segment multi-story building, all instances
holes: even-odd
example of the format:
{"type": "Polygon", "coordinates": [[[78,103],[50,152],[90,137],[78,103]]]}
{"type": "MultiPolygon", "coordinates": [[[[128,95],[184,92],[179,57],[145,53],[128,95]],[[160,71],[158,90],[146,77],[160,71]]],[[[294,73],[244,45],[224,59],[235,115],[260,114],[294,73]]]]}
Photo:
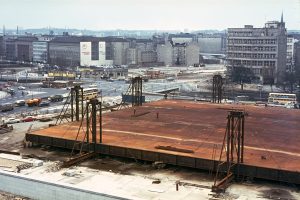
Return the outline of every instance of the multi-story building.
{"type": "Polygon", "coordinates": [[[286,70],[290,72],[294,72],[295,71],[294,66],[294,61],[295,57],[294,52],[294,45],[298,40],[293,37],[292,35],[288,35],[287,38],[287,57],[286,70]]]}
{"type": "Polygon", "coordinates": [[[107,38],[103,38],[105,42],[106,46],[106,60],[113,60],[113,64],[116,65],[126,65],[127,57],[127,49],[130,48],[130,41],[126,39],[117,37],[105,37],[107,38]]]}
{"type": "Polygon", "coordinates": [[[44,41],[35,41],[37,42],[33,42],[33,62],[46,63],[47,63],[48,59],[48,42],[44,41]]]}
{"type": "Polygon", "coordinates": [[[107,65],[111,65],[113,64],[113,60],[107,60],[106,57],[106,45],[105,41],[101,41],[101,39],[99,38],[93,38],[93,40],[92,41],[88,41],[80,42],[80,65],[83,66],[96,66],[107,65]]]}
{"type": "Polygon", "coordinates": [[[17,60],[16,51],[15,39],[13,38],[5,38],[4,41],[4,50],[5,58],[8,60],[15,60],[13,61],[17,60]]]}
{"type": "MultiPolygon", "coordinates": [[[[157,61],[156,59],[157,55],[153,55],[155,54],[153,53],[155,50],[154,45],[152,40],[148,39],[137,39],[135,43],[135,44],[137,51],[137,63],[140,65],[142,65],[146,63],[150,63],[153,62],[153,63],[157,61]]],[[[156,54],[156,52],[154,53],[156,54]]]]}
{"type": "Polygon", "coordinates": [[[25,61],[29,62],[30,60],[32,63],[33,59],[33,42],[37,41],[38,39],[37,37],[27,36],[22,36],[24,37],[19,37],[15,40],[16,50],[16,56],[18,61],[25,61]]]}
{"type": "Polygon", "coordinates": [[[6,35],[8,36],[4,36],[4,48],[5,58],[8,60],[28,61],[32,61],[33,59],[32,51],[33,47],[33,42],[38,40],[37,37],[31,36],[12,36],[6,35]]]}
{"type": "Polygon", "coordinates": [[[299,86],[300,84],[300,41],[299,41],[295,43],[294,46],[294,58],[295,64],[294,62],[295,70],[296,73],[297,75],[299,83],[298,81],[299,86]]]}
{"type": "Polygon", "coordinates": [[[83,39],[81,37],[71,36],[61,36],[55,38],[49,42],[49,52],[48,61],[49,63],[54,65],[71,66],[79,66],[80,64],[80,43],[83,39]]]}
{"type": "Polygon", "coordinates": [[[243,28],[228,28],[227,49],[227,60],[228,68],[241,67],[245,67],[249,68],[253,71],[255,75],[261,82],[266,83],[270,82],[281,83],[283,79],[286,68],[287,39],[287,35],[285,25],[281,17],[281,22],[275,21],[267,22],[263,28],[255,28],[251,25],[247,25],[243,28]]]}
{"type": "Polygon", "coordinates": [[[5,50],[4,45],[4,36],[0,36],[0,59],[4,57],[5,53],[5,51],[4,48],[5,50]]]}
{"type": "Polygon", "coordinates": [[[173,48],[171,43],[167,41],[165,42],[167,43],[161,44],[157,44],[157,58],[158,62],[162,62],[165,64],[163,65],[172,66],[173,62],[172,63],[173,53],[173,48]]]}
{"type": "Polygon", "coordinates": [[[152,50],[147,50],[149,51],[142,51],[141,54],[141,64],[143,65],[147,65],[147,63],[156,63],[157,61],[157,55],[156,51],[152,50]]]}
{"type": "Polygon", "coordinates": [[[137,49],[135,48],[128,48],[126,54],[126,61],[127,65],[132,66],[138,65],[137,64],[137,49]]]}
{"type": "Polygon", "coordinates": [[[192,66],[196,64],[197,66],[199,63],[199,57],[200,49],[198,43],[193,41],[184,43],[175,43],[171,41],[172,42],[166,42],[166,44],[161,44],[157,45],[157,58],[158,62],[164,62],[165,65],[169,65],[188,66],[192,66]]]}
{"type": "Polygon", "coordinates": [[[39,41],[34,41],[32,44],[33,48],[32,51],[33,49],[32,55],[33,53],[33,62],[46,63],[48,62],[48,45],[49,41],[50,41],[55,38],[54,37],[53,35],[40,35],[42,36],[37,36],[38,40],[39,41]]]}

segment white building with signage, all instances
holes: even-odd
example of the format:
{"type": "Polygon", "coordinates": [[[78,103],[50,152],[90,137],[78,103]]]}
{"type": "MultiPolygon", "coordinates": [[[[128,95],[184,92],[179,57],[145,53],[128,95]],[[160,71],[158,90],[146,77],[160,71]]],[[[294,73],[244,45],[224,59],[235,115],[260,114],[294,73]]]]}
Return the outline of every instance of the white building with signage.
{"type": "Polygon", "coordinates": [[[106,45],[104,41],[94,41],[90,42],[80,42],[80,65],[83,66],[96,66],[107,65],[111,65],[113,64],[113,60],[106,60],[106,45]]]}

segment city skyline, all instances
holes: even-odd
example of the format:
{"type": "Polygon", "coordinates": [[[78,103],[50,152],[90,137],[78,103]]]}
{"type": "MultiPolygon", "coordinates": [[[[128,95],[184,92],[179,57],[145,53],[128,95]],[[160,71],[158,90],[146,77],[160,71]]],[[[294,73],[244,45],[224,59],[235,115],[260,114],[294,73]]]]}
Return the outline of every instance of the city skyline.
{"type": "Polygon", "coordinates": [[[300,30],[300,0],[266,0],[262,1],[256,0],[251,1],[245,0],[227,0],[223,1],[211,0],[187,0],[183,2],[177,2],[170,0],[165,0],[161,1],[155,0],[150,1],[142,0],[129,0],[125,2],[120,0],[72,0],[46,0],[42,1],[34,0],[26,0],[22,1],[12,0],[1,0],[2,10],[0,13],[0,24],[5,26],[8,29],[15,29],[18,25],[20,29],[25,28],[40,28],[45,27],[86,29],[91,30],[114,30],[118,29],[127,30],[178,30],[182,31],[205,30],[210,29],[223,30],[230,27],[242,27],[246,24],[254,25],[254,27],[262,27],[266,21],[279,20],[283,11],[284,19],[288,30],[300,30]],[[13,13],[16,13],[16,17],[12,17],[13,13]]]}

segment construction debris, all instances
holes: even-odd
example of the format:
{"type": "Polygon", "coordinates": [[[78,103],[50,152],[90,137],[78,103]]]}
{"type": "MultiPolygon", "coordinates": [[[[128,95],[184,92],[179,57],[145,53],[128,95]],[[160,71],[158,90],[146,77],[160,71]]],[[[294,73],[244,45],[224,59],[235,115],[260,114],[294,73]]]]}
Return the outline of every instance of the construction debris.
{"type": "Polygon", "coordinates": [[[162,169],[166,167],[166,164],[161,161],[157,161],[153,163],[152,162],[152,166],[157,169],[162,169]]]}
{"type": "Polygon", "coordinates": [[[192,150],[187,149],[183,149],[175,147],[169,146],[162,146],[158,145],[160,146],[155,146],[156,149],[160,149],[164,150],[173,151],[185,153],[194,153],[194,151],[192,150]]]}
{"type": "Polygon", "coordinates": [[[46,172],[56,172],[60,170],[63,163],[59,161],[57,161],[55,162],[46,169],[46,172]]]}

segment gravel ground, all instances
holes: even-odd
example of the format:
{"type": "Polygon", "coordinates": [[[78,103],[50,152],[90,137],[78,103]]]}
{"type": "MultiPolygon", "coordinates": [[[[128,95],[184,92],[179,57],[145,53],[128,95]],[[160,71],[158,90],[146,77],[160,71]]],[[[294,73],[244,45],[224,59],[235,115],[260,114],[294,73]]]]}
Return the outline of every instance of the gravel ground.
{"type": "Polygon", "coordinates": [[[0,200],[30,200],[29,198],[18,196],[4,192],[0,191],[0,200]]]}
{"type": "Polygon", "coordinates": [[[13,124],[14,131],[3,134],[0,134],[0,149],[2,150],[19,152],[19,151],[23,146],[23,142],[27,131],[30,127],[32,123],[32,127],[31,130],[37,130],[35,129],[45,128],[49,126],[49,124],[54,123],[55,123],[54,119],[53,121],[47,122],[38,122],[40,121],[29,122],[19,123],[13,124]]]}

